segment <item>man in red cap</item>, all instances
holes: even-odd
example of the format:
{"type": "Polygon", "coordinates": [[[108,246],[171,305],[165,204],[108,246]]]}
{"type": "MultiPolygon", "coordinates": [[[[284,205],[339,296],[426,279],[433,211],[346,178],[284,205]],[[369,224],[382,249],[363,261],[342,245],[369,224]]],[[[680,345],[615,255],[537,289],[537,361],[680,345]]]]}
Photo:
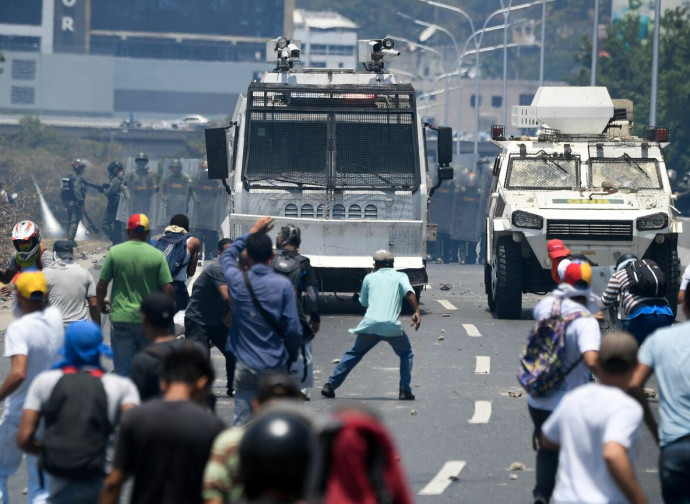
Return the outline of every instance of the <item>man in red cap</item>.
{"type": "Polygon", "coordinates": [[[557,239],[552,239],[547,244],[547,252],[552,265],[551,270],[552,278],[556,284],[562,283],[558,273],[558,267],[561,261],[570,255],[571,251],[567,249],[562,241],[557,239]]]}
{"type": "Polygon", "coordinates": [[[127,225],[128,241],[111,247],[104,260],[99,281],[96,288],[98,304],[101,313],[109,313],[111,321],[111,342],[115,372],[122,376],[129,376],[132,361],[136,352],[144,348],[148,343],[142,325],[140,309],[142,299],[151,292],[162,291],[176,299],[169,268],[163,253],[148,244],[147,239],[149,232],[149,220],[145,214],[133,214],[129,219],[127,225]],[[112,280],[111,303],[105,303],[108,285],[112,280]]]}

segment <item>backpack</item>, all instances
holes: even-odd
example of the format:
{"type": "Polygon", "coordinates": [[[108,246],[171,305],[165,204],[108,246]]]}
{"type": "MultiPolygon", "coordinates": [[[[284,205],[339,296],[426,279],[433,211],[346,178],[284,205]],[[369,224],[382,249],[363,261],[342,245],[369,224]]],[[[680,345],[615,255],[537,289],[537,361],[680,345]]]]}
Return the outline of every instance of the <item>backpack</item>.
{"type": "Polygon", "coordinates": [[[106,448],[112,429],[108,417],[107,399],[104,387],[100,377],[104,374],[100,369],[80,370],[73,367],[65,367],[64,373],[53,389],[44,410],[45,422],[45,432],[41,447],[40,461],[42,469],[55,476],[70,479],[84,479],[103,476],[105,474],[106,448]]]}
{"type": "Polygon", "coordinates": [[[315,335],[308,323],[301,304],[301,295],[304,289],[303,280],[308,271],[302,265],[309,260],[299,255],[283,253],[274,257],[272,264],[274,271],[288,278],[292,284],[296,295],[298,306],[298,312],[303,333],[302,344],[306,344],[314,339],[315,335]]]}
{"type": "Polygon", "coordinates": [[[664,295],[666,291],[665,275],[657,263],[649,259],[638,259],[633,261],[626,267],[626,272],[629,280],[628,291],[633,294],[645,297],[659,297],[664,295]]]}
{"type": "Polygon", "coordinates": [[[60,195],[63,206],[67,206],[71,203],[75,201],[74,192],[74,182],[75,176],[72,174],[60,179],[61,183],[61,190],[60,195]]]}
{"type": "Polygon", "coordinates": [[[165,257],[173,279],[187,264],[187,241],[192,235],[188,233],[175,233],[169,232],[161,236],[157,241],[155,247],[163,253],[165,257]]]}
{"type": "Polygon", "coordinates": [[[565,331],[568,324],[578,318],[589,315],[583,311],[575,312],[565,317],[561,316],[561,299],[557,298],[554,303],[549,317],[538,321],[530,333],[526,347],[520,358],[520,369],[517,375],[517,379],[526,392],[535,398],[545,396],[571,372],[581,361],[581,356],[568,370],[563,370],[563,362],[565,354],[565,331]]]}

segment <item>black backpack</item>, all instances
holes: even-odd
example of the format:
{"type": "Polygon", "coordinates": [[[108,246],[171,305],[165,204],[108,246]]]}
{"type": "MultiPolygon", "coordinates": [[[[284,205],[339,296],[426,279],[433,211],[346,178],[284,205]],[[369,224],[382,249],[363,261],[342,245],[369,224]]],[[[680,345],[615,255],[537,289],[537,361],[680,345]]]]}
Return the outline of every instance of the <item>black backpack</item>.
{"type": "Polygon", "coordinates": [[[666,292],[665,275],[661,269],[655,261],[648,259],[637,259],[632,262],[625,268],[629,279],[628,291],[633,294],[645,297],[662,297],[666,292]]]}
{"type": "Polygon", "coordinates": [[[67,206],[75,200],[74,193],[74,186],[75,174],[70,174],[65,177],[61,179],[61,191],[60,195],[63,206],[67,206]]]}
{"type": "Polygon", "coordinates": [[[298,312],[303,334],[302,344],[308,343],[314,339],[315,335],[308,323],[301,304],[301,296],[304,290],[304,277],[308,272],[302,265],[308,261],[308,259],[300,255],[286,253],[282,253],[273,257],[272,266],[275,272],[288,278],[292,284],[296,295],[298,312]]]}
{"type": "Polygon", "coordinates": [[[163,235],[157,240],[155,247],[163,253],[165,257],[171,274],[174,278],[186,265],[185,261],[187,256],[187,241],[192,235],[188,233],[174,233],[170,232],[163,235]]]}
{"type": "Polygon", "coordinates": [[[42,442],[40,460],[42,469],[55,476],[70,479],[86,479],[105,475],[106,448],[112,429],[108,418],[107,397],[101,378],[102,372],[98,370],[79,371],[75,368],[64,368],[64,373],[55,386],[44,409],[45,423],[45,434],[42,442]]]}

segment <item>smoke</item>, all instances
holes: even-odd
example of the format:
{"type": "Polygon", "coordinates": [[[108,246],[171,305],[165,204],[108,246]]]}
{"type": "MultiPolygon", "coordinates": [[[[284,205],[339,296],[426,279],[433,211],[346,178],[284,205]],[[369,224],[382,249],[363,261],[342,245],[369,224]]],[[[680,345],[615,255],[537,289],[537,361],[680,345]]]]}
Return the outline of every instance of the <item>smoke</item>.
{"type": "Polygon", "coordinates": [[[32,175],[32,179],[38,195],[39,199],[42,217],[42,223],[41,230],[42,236],[53,238],[58,238],[66,236],[64,230],[50,209],[35,178],[32,175]]]}

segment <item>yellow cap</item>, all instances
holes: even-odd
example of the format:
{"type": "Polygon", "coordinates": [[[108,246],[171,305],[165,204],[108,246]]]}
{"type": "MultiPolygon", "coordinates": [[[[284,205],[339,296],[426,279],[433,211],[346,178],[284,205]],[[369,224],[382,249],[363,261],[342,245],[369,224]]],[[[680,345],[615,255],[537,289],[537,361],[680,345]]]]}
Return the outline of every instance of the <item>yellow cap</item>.
{"type": "Polygon", "coordinates": [[[34,299],[39,300],[44,298],[48,290],[45,278],[42,272],[38,271],[28,271],[19,274],[13,281],[19,295],[26,299],[34,299]]]}

